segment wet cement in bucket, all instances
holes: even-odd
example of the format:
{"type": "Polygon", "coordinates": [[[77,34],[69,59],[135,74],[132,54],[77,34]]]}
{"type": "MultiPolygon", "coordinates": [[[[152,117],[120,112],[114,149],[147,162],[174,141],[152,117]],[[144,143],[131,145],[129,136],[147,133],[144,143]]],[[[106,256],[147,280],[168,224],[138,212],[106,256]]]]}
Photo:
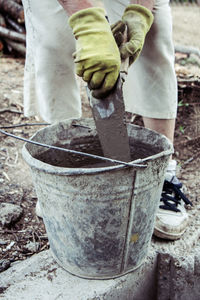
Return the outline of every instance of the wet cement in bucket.
{"type": "MultiPolygon", "coordinates": [[[[89,158],[84,156],[70,153],[68,153],[53,149],[49,149],[33,157],[43,162],[49,164],[53,166],[71,168],[87,168],[106,167],[114,164],[108,162],[104,162],[98,159],[89,158]]],[[[99,136],[90,136],[92,135],[83,137],[77,138],[72,139],[70,145],[68,143],[67,145],[63,144],[57,143],[52,146],[54,146],[63,148],[87,153],[104,157],[98,137],[99,136]]],[[[155,147],[145,143],[138,141],[134,141],[134,148],[130,143],[131,156],[131,160],[143,159],[153,155],[161,151],[155,147]]]]}

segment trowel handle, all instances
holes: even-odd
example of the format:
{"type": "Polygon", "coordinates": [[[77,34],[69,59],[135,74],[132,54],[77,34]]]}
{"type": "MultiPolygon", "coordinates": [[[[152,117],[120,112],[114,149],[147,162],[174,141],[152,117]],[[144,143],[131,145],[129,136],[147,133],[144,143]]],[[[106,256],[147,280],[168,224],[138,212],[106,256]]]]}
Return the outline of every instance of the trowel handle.
{"type": "MultiPolygon", "coordinates": [[[[121,64],[120,73],[123,73],[127,75],[128,74],[129,62],[129,57],[127,57],[127,58],[121,61],[121,64]]],[[[128,39],[127,26],[125,28],[124,35],[124,39],[122,45],[126,43],[128,39]]]]}
{"type": "Polygon", "coordinates": [[[124,73],[124,74],[128,75],[129,61],[129,57],[124,60],[122,60],[121,64],[120,73],[124,73]]]}

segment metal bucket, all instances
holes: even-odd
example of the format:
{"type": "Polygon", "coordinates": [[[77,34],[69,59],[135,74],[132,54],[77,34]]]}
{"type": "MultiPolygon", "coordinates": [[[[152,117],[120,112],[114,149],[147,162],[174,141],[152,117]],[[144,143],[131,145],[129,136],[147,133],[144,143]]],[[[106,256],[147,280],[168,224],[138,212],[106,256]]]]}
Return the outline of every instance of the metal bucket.
{"type": "MultiPolygon", "coordinates": [[[[155,215],[158,206],[166,168],[168,164],[169,157],[173,150],[171,143],[163,136],[153,131],[133,125],[128,125],[128,132],[133,162],[141,161],[147,168],[133,167],[128,167],[121,165],[110,165],[79,155],[71,154],[61,151],[48,149],[28,143],[23,146],[23,157],[30,167],[34,184],[39,201],[52,253],[57,262],[66,270],[73,274],[84,278],[101,279],[115,278],[138,268],[143,262],[147,254],[153,231],[155,215]]],[[[41,129],[31,138],[35,141],[103,156],[93,120],[89,119],[67,121],[41,129]]]]}

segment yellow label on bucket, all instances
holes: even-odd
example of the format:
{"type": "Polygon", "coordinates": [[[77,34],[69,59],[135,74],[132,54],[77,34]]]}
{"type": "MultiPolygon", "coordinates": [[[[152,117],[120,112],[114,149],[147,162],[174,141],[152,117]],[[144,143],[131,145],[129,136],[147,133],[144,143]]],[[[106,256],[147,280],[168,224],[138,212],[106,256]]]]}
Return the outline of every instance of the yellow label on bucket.
{"type": "Polygon", "coordinates": [[[134,233],[131,237],[130,242],[133,243],[137,242],[139,238],[139,236],[137,232],[135,235],[134,233]]]}

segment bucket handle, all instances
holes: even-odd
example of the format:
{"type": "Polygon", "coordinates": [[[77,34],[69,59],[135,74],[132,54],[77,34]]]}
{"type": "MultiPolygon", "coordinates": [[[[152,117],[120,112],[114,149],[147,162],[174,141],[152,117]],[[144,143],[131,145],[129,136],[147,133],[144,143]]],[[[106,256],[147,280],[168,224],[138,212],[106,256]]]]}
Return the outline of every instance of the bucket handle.
{"type": "MultiPolygon", "coordinates": [[[[124,162],[122,161],[96,155],[78,151],[73,150],[59,147],[41,143],[31,140],[17,136],[0,129],[0,132],[3,134],[19,140],[29,143],[39,146],[45,147],[51,149],[62,151],[64,152],[76,154],[88,157],[95,159],[98,159],[104,161],[110,162],[114,164],[119,164],[129,167],[145,168],[148,166],[145,164],[140,164],[140,160],[137,160],[137,163],[128,162],[124,162]]],[[[142,159],[141,162],[143,162],[142,159]]]]}

